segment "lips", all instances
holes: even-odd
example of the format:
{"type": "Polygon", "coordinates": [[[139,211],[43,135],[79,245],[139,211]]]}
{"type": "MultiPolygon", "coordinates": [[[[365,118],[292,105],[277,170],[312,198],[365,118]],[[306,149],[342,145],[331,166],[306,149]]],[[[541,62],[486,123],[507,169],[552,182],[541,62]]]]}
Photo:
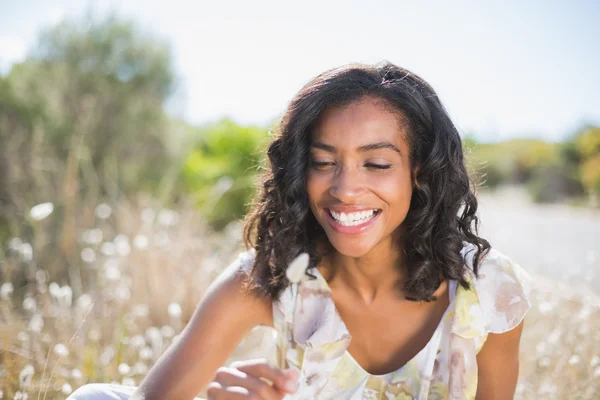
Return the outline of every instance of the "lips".
{"type": "Polygon", "coordinates": [[[353,235],[360,234],[372,227],[379,218],[382,213],[382,209],[360,207],[362,208],[352,207],[334,207],[330,208],[325,208],[328,223],[333,229],[339,233],[353,235]],[[358,225],[348,226],[343,225],[339,222],[333,218],[329,210],[333,209],[335,211],[344,212],[344,213],[365,211],[370,210],[376,210],[373,217],[363,223],[358,225]]]}

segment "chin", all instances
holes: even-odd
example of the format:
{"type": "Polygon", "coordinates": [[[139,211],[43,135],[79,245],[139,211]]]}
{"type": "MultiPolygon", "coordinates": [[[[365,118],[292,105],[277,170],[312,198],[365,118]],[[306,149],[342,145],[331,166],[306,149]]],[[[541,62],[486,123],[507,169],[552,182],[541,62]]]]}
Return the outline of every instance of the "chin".
{"type": "Polygon", "coordinates": [[[352,240],[333,240],[329,239],[332,246],[336,251],[342,255],[349,257],[355,258],[359,258],[364,256],[370,252],[374,247],[370,244],[366,244],[358,243],[352,240]]]}

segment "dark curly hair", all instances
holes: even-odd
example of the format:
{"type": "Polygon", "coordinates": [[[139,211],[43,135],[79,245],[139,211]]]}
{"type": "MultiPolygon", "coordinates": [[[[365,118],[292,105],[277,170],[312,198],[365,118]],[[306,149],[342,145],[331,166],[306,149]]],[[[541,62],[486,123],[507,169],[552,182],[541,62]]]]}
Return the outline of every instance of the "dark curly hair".
{"type": "Polygon", "coordinates": [[[249,287],[261,295],[276,299],[288,283],[285,274],[286,267],[299,253],[306,252],[311,256],[307,274],[314,279],[310,271],[318,265],[325,254],[318,251],[318,243],[323,240],[331,248],[324,231],[311,212],[306,186],[306,176],[312,129],[326,108],[344,106],[367,96],[379,99],[408,123],[410,157],[415,185],[408,213],[403,223],[406,227],[403,246],[408,277],[404,287],[407,299],[418,301],[436,300],[433,294],[443,279],[457,280],[465,289],[470,287],[465,277],[466,267],[461,251],[466,243],[475,244],[476,250],[472,266],[476,276],[481,260],[491,247],[488,241],[478,236],[477,200],[472,190],[475,185],[470,180],[464,163],[461,139],[457,130],[432,87],[417,75],[388,62],[384,62],[377,65],[351,64],[326,71],[307,83],[292,100],[286,110],[267,151],[270,166],[260,181],[261,188],[247,217],[244,229],[245,246],[255,248],[256,254],[249,287]]]}

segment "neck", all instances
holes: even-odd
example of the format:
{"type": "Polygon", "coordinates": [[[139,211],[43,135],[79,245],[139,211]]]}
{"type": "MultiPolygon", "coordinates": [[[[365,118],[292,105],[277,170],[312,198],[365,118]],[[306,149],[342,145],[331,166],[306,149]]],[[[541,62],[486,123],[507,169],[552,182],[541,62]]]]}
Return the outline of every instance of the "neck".
{"type": "Polygon", "coordinates": [[[327,271],[327,279],[330,287],[338,287],[346,289],[356,295],[368,305],[372,303],[378,298],[392,295],[399,298],[404,298],[402,288],[407,276],[402,249],[398,247],[397,242],[393,243],[387,244],[382,243],[363,256],[359,257],[352,257],[344,255],[334,250],[323,260],[327,271]]]}

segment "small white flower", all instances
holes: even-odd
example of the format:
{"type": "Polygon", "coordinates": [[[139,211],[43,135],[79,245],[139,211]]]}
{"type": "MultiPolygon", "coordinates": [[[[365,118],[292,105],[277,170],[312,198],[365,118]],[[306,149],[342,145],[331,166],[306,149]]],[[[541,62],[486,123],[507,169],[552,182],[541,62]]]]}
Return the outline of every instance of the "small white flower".
{"type": "Polygon", "coordinates": [[[152,359],[153,355],[153,352],[151,348],[146,346],[141,349],[139,353],[140,358],[146,360],[152,359]]]}
{"type": "Polygon", "coordinates": [[[77,303],[77,307],[81,309],[85,309],[87,310],[93,302],[92,298],[89,294],[85,293],[78,298],[77,303]]]}
{"type": "Polygon", "coordinates": [[[58,355],[60,357],[65,357],[69,355],[69,351],[67,347],[63,344],[59,344],[56,344],[54,348],[54,353],[58,355]]]}
{"type": "Polygon", "coordinates": [[[61,389],[62,393],[66,395],[68,395],[72,393],[72,388],[70,384],[68,383],[64,383],[61,389]]]}
{"type": "Polygon", "coordinates": [[[32,378],[34,374],[34,370],[33,366],[29,364],[22,369],[19,375],[20,388],[22,389],[26,389],[30,387],[31,386],[32,378]]]}
{"type": "Polygon", "coordinates": [[[569,358],[568,363],[571,365],[575,365],[580,363],[581,361],[581,357],[576,354],[574,354],[569,358]]]}
{"type": "Polygon", "coordinates": [[[131,369],[129,365],[125,363],[121,363],[120,365],[119,363],[118,370],[119,374],[123,375],[127,375],[130,373],[131,369]]]}
{"type": "Polygon", "coordinates": [[[11,282],[7,282],[1,285],[0,288],[0,298],[2,298],[2,300],[9,300],[14,290],[13,284],[11,282]]]}
{"type": "Polygon", "coordinates": [[[168,325],[163,325],[160,330],[163,337],[168,338],[172,337],[175,333],[175,329],[172,327],[168,325]]]}
{"type": "Polygon", "coordinates": [[[29,243],[22,243],[19,249],[19,253],[20,253],[23,260],[24,261],[31,261],[32,259],[33,250],[31,244],[29,243]]]}
{"type": "Polygon", "coordinates": [[[124,378],[121,383],[122,385],[127,386],[136,386],[136,381],[131,378],[124,378]]]}
{"type": "Polygon", "coordinates": [[[286,271],[286,275],[288,279],[291,283],[297,283],[303,280],[307,279],[305,272],[309,264],[309,257],[308,253],[301,253],[291,262],[286,271]]]}
{"type": "Polygon", "coordinates": [[[139,361],[134,365],[133,369],[133,373],[136,375],[144,375],[146,374],[148,370],[147,366],[143,363],[139,361]]]}
{"type": "Polygon", "coordinates": [[[169,304],[168,309],[168,313],[171,318],[177,319],[181,317],[182,311],[181,306],[177,303],[173,303],[169,304]]]}
{"type": "Polygon", "coordinates": [[[101,251],[104,255],[109,257],[117,255],[116,254],[116,245],[112,242],[104,242],[101,247],[101,251]]]}
{"type": "Polygon", "coordinates": [[[23,242],[21,238],[17,237],[13,237],[9,242],[9,248],[14,251],[19,251],[20,247],[23,242]]]}
{"type": "Polygon", "coordinates": [[[37,313],[35,314],[34,314],[29,323],[28,328],[31,332],[41,333],[42,330],[44,326],[44,322],[41,314],[37,313]]]}
{"type": "Polygon", "coordinates": [[[149,240],[148,240],[147,236],[146,236],[142,234],[138,234],[134,239],[134,247],[138,248],[139,249],[144,249],[148,247],[149,240]]]}
{"type": "Polygon", "coordinates": [[[120,234],[115,237],[114,242],[116,250],[117,253],[122,256],[126,256],[130,254],[131,250],[131,247],[129,242],[129,238],[125,235],[124,234],[120,234]]]}
{"type": "Polygon", "coordinates": [[[98,228],[93,228],[95,229],[90,229],[85,231],[82,238],[85,243],[92,245],[96,245],[102,242],[103,238],[103,234],[102,230],[98,228]]]}
{"type": "Polygon", "coordinates": [[[159,224],[166,227],[176,225],[179,220],[179,214],[176,212],[172,210],[164,209],[159,212],[158,217],[157,219],[159,224]]]}
{"type": "Polygon", "coordinates": [[[78,369],[73,369],[71,372],[71,378],[75,380],[80,380],[84,377],[83,376],[82,372],[78,369]]]}
{"type": "Polygon", "coordinates": [[[37,306],[36,302],[34,298],[30,296],[26,296],[23,302],[23,309],[30,312],[35,312],[37,308],[37,306]]]}
{"type": "Polygon", "coordinates": [[[95,212],[97,217],[101,219],[107,219],[111,216],[112,211],[111,207],[108,204],[104,203],[100,203],[96,208],[95,212]]]}
{"type": "Polygon", "coordinates": [[[43,203],[33,206],[30,211],[30,215],[33,220],[39,221],[44,219],[50,215],[53,211],[54,207],[52,203],[48,202],[47,203],[43,203]]]}

